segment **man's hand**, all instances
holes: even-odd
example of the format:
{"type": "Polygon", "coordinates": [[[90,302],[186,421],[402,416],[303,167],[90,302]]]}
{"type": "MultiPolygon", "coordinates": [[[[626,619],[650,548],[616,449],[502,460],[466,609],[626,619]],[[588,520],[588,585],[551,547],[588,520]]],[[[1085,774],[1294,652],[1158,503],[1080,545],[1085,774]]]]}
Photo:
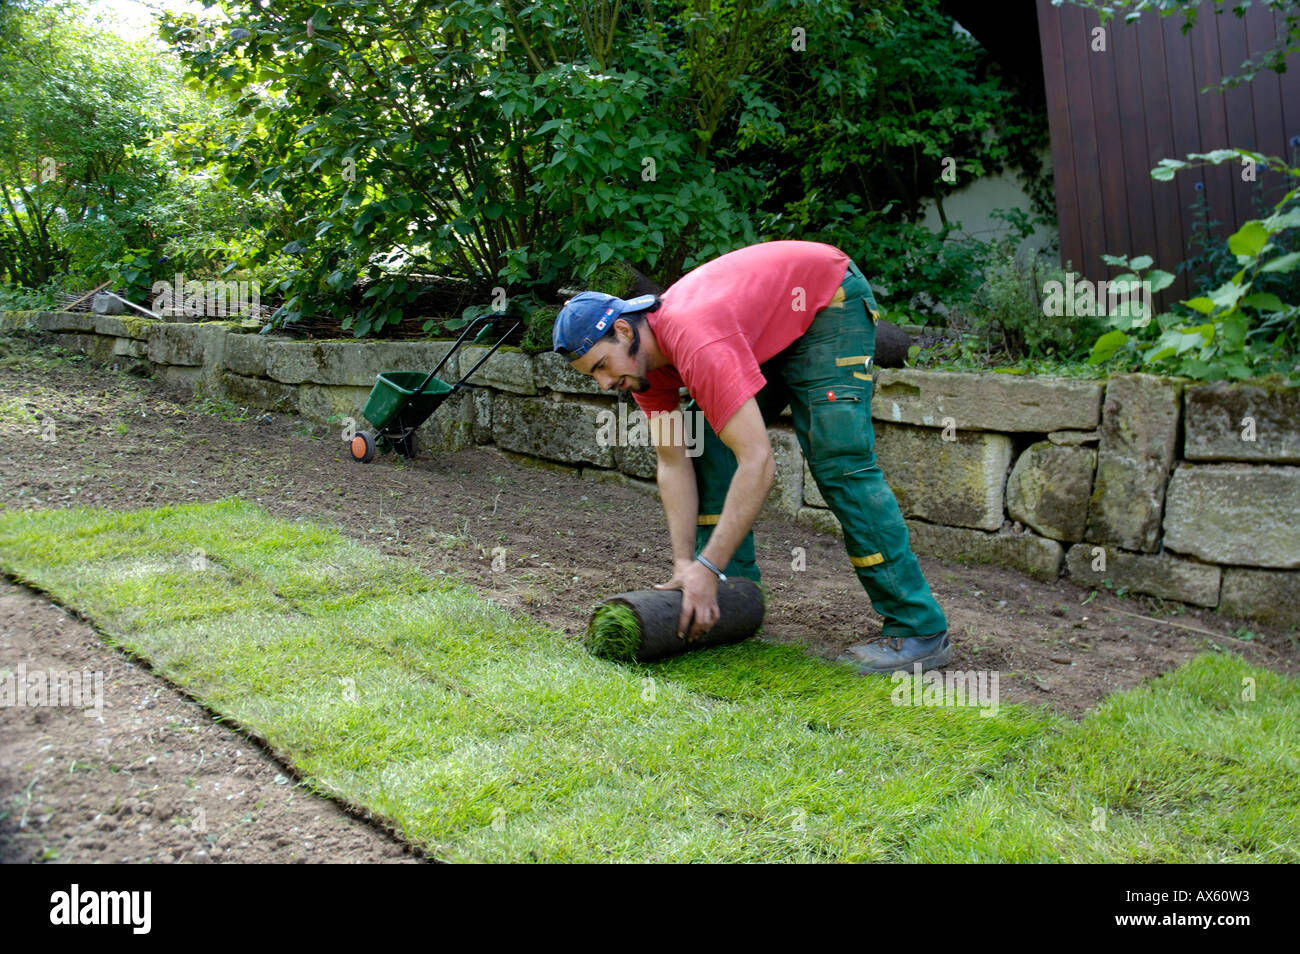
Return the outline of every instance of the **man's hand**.
{"type": "Polygon", "coordinates": [[[678,637],[693,641],[706,632],[718,621],[720,614],[717,601],[718,577],[700,562],[693,560],[675,562],[673,578],[668,582],[653,587],[660,590],[677,589],[682,590],[682,605],[677,630],[678,637]]]}

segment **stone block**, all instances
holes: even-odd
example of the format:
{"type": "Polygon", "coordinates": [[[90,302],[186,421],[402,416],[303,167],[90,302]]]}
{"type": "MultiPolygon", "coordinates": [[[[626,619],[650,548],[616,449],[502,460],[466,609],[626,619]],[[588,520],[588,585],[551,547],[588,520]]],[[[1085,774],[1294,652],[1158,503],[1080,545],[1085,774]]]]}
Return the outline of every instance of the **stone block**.
{"type": "Polygon", "coordinates": [[[492,417],[491,413],[492,403],[492,393],[489,389],[477,388],[468,388],[469,392],[472,396],[474,411],[472,434],[474,442],[478,444],[487,444],[492,442],[492,417]]]}
{"type": "Polygon", "coordinates": [[[1300,388],[1283,388],[1254,383],[1221,381],[1185,388],[1185,415],[1184,458],[1192,460],[1255,461],[1300,464],[1300,388]]]}
{"type": "Polygon", "coordinates": [[[1180,415],[1181,384],[1152,374],[1112,375],[1107,384],[1096,471],[1088,511],[1086,540],[1109,544],[1132,551],[1153,552],[1157,547],[1166,483],[1175,454],[1180,415]]]}
{"type": "Polygon", "coordinates": [[[1078,542],[1083,539],[1086,526],[1086,518],[1097,454],[1096,449],[1079,446],[1057,445],[1050,442],[1038,442],[1026,449],[1016,461],[1007,482],[1007,510],[1012,519],[1022,522],[1041,535],[1057,540],[1078,542]]]}
{"type": "Polygon", "coordinates": [[[985,374],[921,371],[913,369],[878,369],[871,409],[875,418],[895,423],[945,427],[944,418],[951,418],[958,430],[976,430],[1045,432],[1072,429],[1092,430],[1099,423],[1102,388],[1097,382],[1064,379],[1032,378],[991,373],[985,374]]]}
{"type": "Polygon", "coordinates": [[[1076,446],[1099,443],[1100,435],[1100,430],[1064,430],[1049,432],[1047,436],[1049,442],[1063,446],[1076,446]]]}
{"type": "Polygon", "coordinates": [[[999,565],[1017,570],[1037,579],[1050,582],[1058,578],[1065,550],[1059,542],[1027,533],[1018,534],[1005,532],[993,533],[908,520],[910,544],[915,553],[940,559],[966,563],[999,565]]]}
{"type": "MultiPolygon", "coordinates": [[[[1012,450],[1009,437],[983,432],[955,432],[955,440],[945,441],[941,430],[877,422],[874,426],[877,461],[905,516],[920,517],[932,522],[994,530],[1003,524],[1003,488],[1012,450]]],[[[828,506],[805,462],[803,490],[804,502],[813,507],[828,506]]]]}
{"type": "Polygon", "coordinates": [[[135,314],[118,316],[100,315],[95,318],[94,329],[97,334],[147,341],[153,329],[161,325],[161,321],[135,314]]]}
{"type": "MultiPolygon", "coordinates": [[[[530,395],[538,393],[533,371],[533,358],[519,351],[502,348],[493,354],[469,379],[469,383],[514,393],[530,395]]],[[[490,348],[485,346],[465,346],[458,352],[462,374],[467,372],[488,354],[490,348]]]]}
{"type": "Polygon", "coordinates": [[[296,388],[298,395],[298,416],[313,423],[342,428],[342,418],[352,418],[358,430],[373,429],[365,419],[363,411],[370,394],[370,388],[338,386],[303,385],[296,388]]]}
{"type": "Polygon", "coordinates": [[[0,312],[0,328],[6,331],[23,331],[36,329],[36,322],[41,312],[34,310],[12,310],[0,312]]]}
{"type": "Polygon", "coordinates": [[[796,523],[806,527],[816,532],[830,534],[843,537],[842,525],[830,510],[817,507],[801,507],[796,517],[796,523]]]}
{"type": "Polygon", "coordinates": [[[197,367],[204,365],[204,354],[207,335],[202,334],[202,324],[160,322],[149,338],[148,356],[151,361],[166,366],[197,367]]]}
{"type": "Polygon", "coordinates": [[[1090,543],[1072,546],[1065,556],[1069,580],[1081,586],[1100,587],[1108,580],[1113,586],[1126,588],[1131,591],[1205,607],[1218,605],[1222,572],[1220,567],[1166,554],[1138,554],[1090,543]],[[1099,565],[1104,555],[1104,569],[1093,569],[1094,564],[1099,565]],[[1096,549],[1104,550],[1104,554],[1095,553],[1096,549]]]}
{"type": "Polygon", "coordinates": [[[932,523],[995,530],[1003,524],[1003,491],[1012,452],[1012,441],[1005,435],[974,431],[956,431],[953,440],[944,439],[944,431],[878,422],[874,427],[877,459],[905,517],[917,517],[932,523]]]}
{"type": "MultiPolygon", "coordinates": [[[[290,384],[308,383],[327,386],[372,387],[379,373],[392,371],[431,372],[450,350],[451,343],[438,341],[294,341],[272,338],[267,345],[265,374],[275,380],[290,384]]],[[[438,378],[450,384],[456,383],[457,356],[453,356],[438,373],[438,378]]]]}
{"type": "Polygon", "coordinates": [[[155,379],[166,386],[175,389],[188,398],[192,398],[201,390],[202,378],[202,369],[198,367],[184,366],[161,365],[154,368],[155,379]]]}
{"type": "Polygon", "coordinates": [[[233,336],[226,344],[224,355],[224,365],[227,370],[238,375],[257,377],[266,376],[268,346],[272,340],[260,335],[242,334],[233,336]]]}
{"type": "Polygon", "coordinates": [[[101,364],[111,361],[114,356],[114,348],[116,339],[91,333],[87,334],[62,333],[60,343],[65,349],[80,351],[89,357],[93,363],[101,364]]]}
{"type": "MultiPolygon", "coordinates": [[[[646,418],[637,405],[631,400],[606,401],[605,407],[597,414],[597,443],[611,449],[617,470],[642,479],[653,479],[657,472],[657,453],[653,445],[646,418]]],[[[552,397],[558,400],[561,396],[553,392],[552,397]]]]}
{"type": "Polygon", "coordinates": [[[1251,569],[1228,567],[1223,570],[1223,584],[1219,608],[1221,612],[1282,626],[1300,625],[1300,572],[1295,571],[1251,569]]]}
{"type": "Polygon", "coordinates": [[[548,397],[533,397],[496,392],[492,399],[492,435],[497,446],[505,450],[569,464],[590,464],[605,468],[614,468],[613,448],[601,445],[597,439],[600,412],[609,410],[609,403],[576,398],[559,400],[548,397]]]}
{"type": "Polygon", "coordinates": [[[416,453],[452,453],[474,445],[475,402],[473,394],[463,388],[445,400],[434,414],[416,431],[416,453]]]}
{"type": "MultiPolygon", "coordinates": [[[[977,530],[931,524],[916,520],[907,520],[910,547],[916,554],[949,561],[998,565],[1017,570],[1038,579],[1050,582],[1057,579],[1063,559],[1064,549],[1059,542],[1030,534],[988,533],[977,530]]],[[[795,522],[814,531],[842,536],[842,526],[831,511],[813,507],[803,507],[795,522]]]]}
{"type": "Polygon", "coordinates": [[[536,388],[579,394],[598,394],[603,392],[593,377],[576,372],[571,368],[568,360],[554,352],[544,352],[533,356],[533,382],[536,388]]]}
{"type": "Polygon", "coordinates": [[[824,508],[828,506],[805,460],[803,464],[803,491],[804,503],[811,507],[824,508]]]}
{"type": "Polygon", "coordinates": [[[230,400],[240,405],[285,414],[297,414],[299,409],[299,396],[297,388],[262,378],[249,377],[225,371],[219,373],[218,378],[221,392],[230,400]]]}
{"type": "Polygon", "coordinates": [[[804,505],[803,481],[805,466],[795,433],[791,427],[777,426],[767,429],[776,464],[776,471],[773,486],[760,513],[760,517],[769,518],[789,519],[796,516],[804,505]]]}
{"type": "Polygon", "coordinates": [[[112,350],[113,355],[117,357],[148,358],[148,347],[147,342],[127,337],[118,337],[110,339],[113,343],[112,350]]]}
{"type": "Polygon", "coordinates": [[[1164,522],[1164,544],[1167,549],[1201,558],[1208,562],[1283,569],[1300,568],[1300,467],[1236,464],[1180,465],[1170,482],[1164,522]]]}
{"type": "Polygon", "coordinates": [[[95,332],[96,315],[88,313],[58,312],[39,312],[35,322],[35,328],[51,332],[74,332],[91,333],[95,332]]]}

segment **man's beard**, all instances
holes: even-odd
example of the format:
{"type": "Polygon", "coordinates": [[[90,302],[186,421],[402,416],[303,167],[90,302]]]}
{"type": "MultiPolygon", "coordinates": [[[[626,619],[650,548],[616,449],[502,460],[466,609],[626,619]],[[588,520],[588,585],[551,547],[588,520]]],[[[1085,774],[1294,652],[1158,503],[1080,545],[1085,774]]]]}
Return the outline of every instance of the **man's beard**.
{"type": "MultiPolygon", "coordinates": [[[[627,375],[629,386],[627,390],[633,393],[644,393],[650,390],[650,384],[647,378],[642,376],[627,375]]],[[[632,330],[633,334],[632,342],[628,345],[628,358],[636,358],[640,351],[639,332],[634,323],[632,330]]]]}

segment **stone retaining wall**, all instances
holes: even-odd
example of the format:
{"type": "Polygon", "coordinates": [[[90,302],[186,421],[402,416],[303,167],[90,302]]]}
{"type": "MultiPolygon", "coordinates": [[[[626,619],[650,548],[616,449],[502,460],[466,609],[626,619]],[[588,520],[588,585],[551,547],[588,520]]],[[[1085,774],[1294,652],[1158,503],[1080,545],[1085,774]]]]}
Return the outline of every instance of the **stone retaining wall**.
{"type": "MultiPolygon", "coordinates": [[[[1274,623],[1300,624],[1300,390],[1223,382],[1205,385],[1141,374],[1114,376],[1104,382],[905,370],[877,370],[872,404],[878,460],[899,500],[917,553],[1009,566],[1046,581],[1063,576],[1085,586],[1103,584],[1274,623]]],[[[60,332],[94,359],[119,366],[141,364],[183,389],[321,423],[352,416],[364,428],[362,411],[378,371],[432,369],[449,351],[447,342],[300,341],[256,335],[234,322],[174,323],[134,317],[11,311],[3,326],[60,332]]],[[[608,446],[597,437],[604,411],[617,411],[617,401],[555,355],[500,351],[482,367],[466,388],[442,405],[416,439],[431,454],[485,444],[654,492],[655,454],[649,446],[608,446]]],[[[788,420],[770,428],[778,474],[764,512],[790,517],[815,530],[838,532],[838,523],[816,488],[788,420]]],[[[452,382],[486,351],[467,346],[449,360],[439,377],[452,382]]],[[[641,413],[629,405],[628,422],[633,425],[641,413]]]]}

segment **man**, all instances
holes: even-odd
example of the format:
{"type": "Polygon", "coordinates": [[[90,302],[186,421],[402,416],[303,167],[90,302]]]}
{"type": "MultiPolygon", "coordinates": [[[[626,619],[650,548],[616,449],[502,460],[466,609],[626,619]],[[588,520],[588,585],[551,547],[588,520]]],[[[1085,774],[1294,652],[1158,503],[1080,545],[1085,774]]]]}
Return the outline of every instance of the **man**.
{"type": "Polygon", "coordinates": [[[775,463],[766,427],[789,404],[799,444],[823,496],[843,525],[850,562],[884,624],[881,636],[851,648],[841,657],[864,675],[939,668],[952,660],[947,623],[920,570],[897,502],[876,464],[870,406],[877,306],[867,280],[844,252],[820,242],[776,241],[739,249],[696,268],[661,294],[625,300],[591,291],[572,297],[556,318],[552,343],[576,371],[593,376],[603,388],[630,391],[648,417],[657,453],[657,477],[672,542],[674,573],[662,588],[683,590],[679,636],[695,638],[718,621],[717,582],[732,574],[759,580],[751,528],[774,481],[775,463]],[[693,399],[686,414],[704,412],[703,447],[694,463],[683,445],[678,390],[684,385],[693,399]]]}

